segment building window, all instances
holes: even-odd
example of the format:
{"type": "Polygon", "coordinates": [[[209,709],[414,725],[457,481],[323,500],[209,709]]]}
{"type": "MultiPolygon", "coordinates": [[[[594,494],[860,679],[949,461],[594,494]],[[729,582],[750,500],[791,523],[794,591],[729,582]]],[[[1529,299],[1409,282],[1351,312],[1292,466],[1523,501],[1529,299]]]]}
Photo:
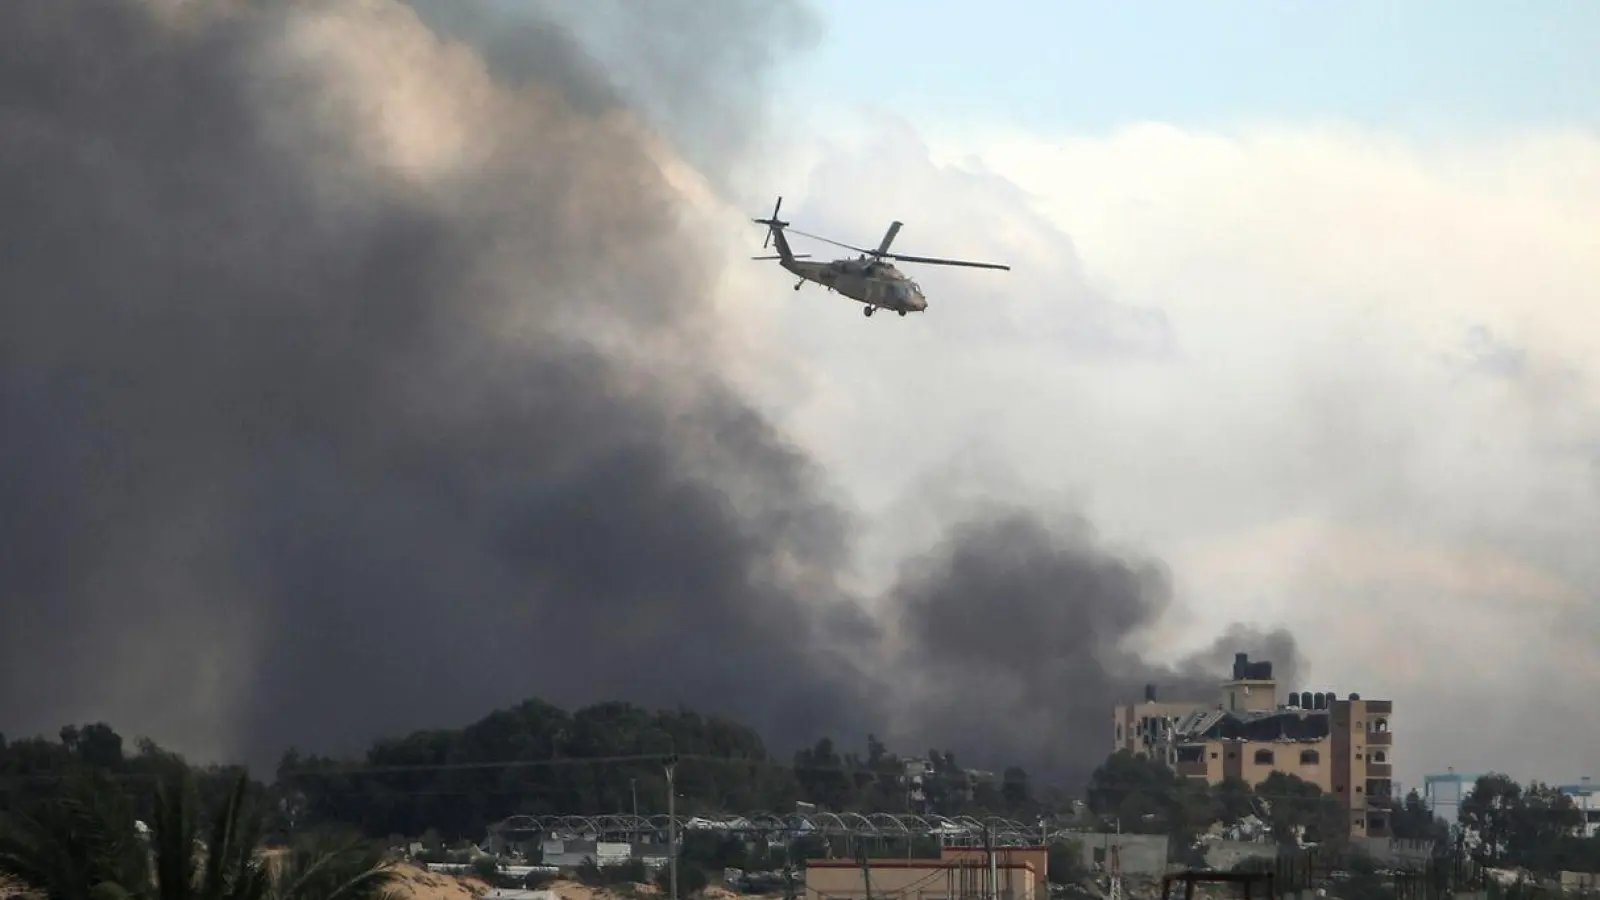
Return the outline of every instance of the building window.
{"type": "Polygon", "coordinates": [[[1116,741],[1119,742],[1123,741],[1123,727],[1121,723],[1116,724],[1116,741]]]}
{"type": "Polygon", "coordinates": [[[1177,748],[1176,755],[1177,761],[1185,763],[1203,762],[1204,752],[1202,747],[1194,746],[1184,746],[1177,748]]]}
{"type": "Polygon", "coordinates": [[[1218,754],[1216,751],[1212,751],[1210,755],[1210,759],[1218,759],[1218,754]]]}
{"type": "Polygon", "coordinates": [[[1274,754],[1272,750],[1266,749],[1260,749],[1256,751],[1254,758],[1255,763],[1259,765],[1274,765],[1274,754]]]}
{"type": "Polygon", "coordinates": [[[1386,751],[1375,751],[1370,757],[1370,762],[1381,764],[1387,763],[1387,758],[1386,751]]]}
{"type": "Polygon", "coordinates": [[[1386,719],[1380,718],[1373,721],[1373,731],[1381,733],[1387,732],[1388,728],[1386,719]]]}
{"type": "Polygon", "coordinates": [[[1300,757],[1300,761],[1301,765],[1317,765],[1320,761],[1320,756],[1317,750],[1312,749],[1308,749],[1301,752],[1300,757]]]}
{"type": "Polygon", "coordinates": [[[1227,753],[1227,759],[1233,759],[1237,757],[1236,751],[1230,750],[1227,753]]]}

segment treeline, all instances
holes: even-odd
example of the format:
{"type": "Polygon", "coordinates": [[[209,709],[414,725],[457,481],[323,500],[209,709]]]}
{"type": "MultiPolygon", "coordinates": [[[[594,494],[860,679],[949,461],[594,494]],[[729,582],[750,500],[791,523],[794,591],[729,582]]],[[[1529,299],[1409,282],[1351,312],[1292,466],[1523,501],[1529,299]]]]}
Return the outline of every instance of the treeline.
{"type": "MultiPolygon", "coordinates": [[[[350,824],[375,837],[434,833],[449,840],[482,839],[486,824],[514,815],[662,814],[667,810],[666,757],[675,757],[676,810],[683,815],[793,810],[800,801],[833,811],[930,811],[942,814],[1033,816],[1062,797],[1035,798],[1025,771],[1012,766],[991,779],[964,770],[949,752],[930,750],[918,792],[907,777],[907,761],[870,736],[862,753],[845,749],[826,738],[784,760],[771,754],[758,734],[740,723],[687,710],[650,711],[625,703],[603,703],[570,712],[532,699],[459,729],[434,729],[377,741],[357,759],[339,759],[288,750],[268,780],[255,785],[273,807],[273,827],[290,830],[326,823],[350,824]]],[[[85,767],[110,773],[128,784],[141,811],[148,812],[153,777],[185,767],[183,759],[143,738],[130,747],[111,727],[100,724],[62,728],[59,741],[41,737],[9,741],[0,736],[0,808],[28,792],[48,792],[64,774],[85,767]]],[[[214,767],[196,771],[201,791],[220,797],[240,770],[235,767],[214,767]]]]}
{"type": "MultiPolygon", "coordinates": [[[[950,753],[932,750],[918,756],[916,767],[874,738],[858,753],[825,739],[787,758],[775,758],[752,728],[688,710],[653,712],[623,703],[604,703],[569,712],[539,701],[528,701],[459,729],[436,729],[378,741],[357,759],[336,759],[288,751],[269,780],[250,782],[270,833],[287,834],[327,825],[350,826],[374,838],[436,836],[447,841],[482,840],[486,825],[514,814],[548,815],[659,814],[668,808],[664,758],[675,756],[676,806],[681,815],[793,810],[800,801],[833,811],[907,811],[1049,820],[1056,826],[1172,834],[1177,848],[1212,828],[1259,819],[1278,842],[1336,844],[1346,839],[1345,817],[1334,797],[1293,776],[1276,773],[1254,788],[1236,779],[1212,786],[1181,778],[1166,766],[1126,753],[1113,754],[1095,771],[1083,793],[1043,792],[1016,766],[990,776],[965,770],[950,753]],[[908,775],[923,772],[917,786],[908,775]]],[[[1392,832],[1399,838],[1432,840],[1440,854],[1459,854],[1483,865],[1524,867],[1538,871],[1600,869],[1600,840],[1582,837],[1583,814],[1570,798],[1543,784],[1519,785],[1502,775],[1486,776],[1459,809],[1464,838],[1432,815],[1414,791],[1389,814],[1392,832]]],[[[202,808],[223,801],[243,771],[237,767],[191,767],[179,756],[143,738],[129,744],[107,724],[63,727],[57,738],[0,739],[0,810],[52,797],[74,772],[101,772],[123,785],[135,813],[146,820],[154,813],[155,784],[178,773],[190,772],[202,808]]]]}

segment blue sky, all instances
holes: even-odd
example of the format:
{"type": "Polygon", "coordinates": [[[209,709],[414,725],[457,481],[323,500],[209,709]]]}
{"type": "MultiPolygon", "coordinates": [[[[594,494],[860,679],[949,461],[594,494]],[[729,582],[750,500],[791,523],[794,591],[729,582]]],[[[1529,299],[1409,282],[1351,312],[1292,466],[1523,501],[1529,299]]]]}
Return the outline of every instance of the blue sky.
{"type": "Polygon", "coordinates": [[[1524,126],[1600,124],[1600,4],[1589,0],[1328,0],[984,0],[813,0],[826,17],[827,33],[811,55],[780,68],[788,96],[801,103],[869,102],[919,124],[999,122],[1044,131],[1098,132],[1130,121],[1158,120],[1186,127],[1335,119],[1412,134],[1474,132],[1524,126]]]}

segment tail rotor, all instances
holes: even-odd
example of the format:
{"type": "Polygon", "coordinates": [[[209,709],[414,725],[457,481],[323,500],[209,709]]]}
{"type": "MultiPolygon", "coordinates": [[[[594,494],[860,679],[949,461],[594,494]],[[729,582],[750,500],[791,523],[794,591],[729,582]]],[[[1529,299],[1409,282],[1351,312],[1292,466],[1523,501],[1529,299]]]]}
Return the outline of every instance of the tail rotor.
{"type": "Polygon", "coordinates": [[[763,243],[763,249],[767,249],[771,242],[776,230],[787,227],[791,223],[779,219],[778,216],[781,209],[782,197],[778,196],[771,218],[762,219],[753,219],[752,221],[758,224],[768,225],[768,231],[763,243]]]}

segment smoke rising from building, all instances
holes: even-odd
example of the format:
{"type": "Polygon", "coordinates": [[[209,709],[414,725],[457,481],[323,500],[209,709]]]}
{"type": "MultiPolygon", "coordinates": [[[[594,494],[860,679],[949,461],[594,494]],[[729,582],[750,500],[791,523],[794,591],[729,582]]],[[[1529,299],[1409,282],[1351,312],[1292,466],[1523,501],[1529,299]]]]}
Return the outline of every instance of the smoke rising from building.
{"type": "MultiPolygon", "coordinates": [[[[840,586],[850,564],[851,514],[827,498],[825,475],[722,377],[708,298],[719,259],[679,219],[659,147],[576,44],[554,26],[523,26],[511,84],[470,45],[443,38],[396,0],[210,5],[60,0],[0,11],[0,639],[0,729],[17,734],[98,717],[196,753],[270,761],[286,745],[348,752],[380,733],[461,722],[530,694],[569,705],[613,697],[739,715],[781,747],[831,732],[848,738],[893,718],[902,738],[1077,774],[1104,753],[1107,704],[1146,681],[1193,677],[1201,660],[1156,673],[1120,646],[1170,602],[1160,570],[1101,552],[1085,534],[1055,534],[1026,512],[958,527],[876,607],[840,586]],[[947,690],[909,699],[896,693],[919,679],[947,690]]],[[[756,121],[749,96],[699,76],[722,130],[756,121]]],[[[1219,651],[1292,652],[1288,636],[1243,635],[1219,651]]],[[[658,71],[695,67],[695,41],[653,56],[658,71]]]]}

